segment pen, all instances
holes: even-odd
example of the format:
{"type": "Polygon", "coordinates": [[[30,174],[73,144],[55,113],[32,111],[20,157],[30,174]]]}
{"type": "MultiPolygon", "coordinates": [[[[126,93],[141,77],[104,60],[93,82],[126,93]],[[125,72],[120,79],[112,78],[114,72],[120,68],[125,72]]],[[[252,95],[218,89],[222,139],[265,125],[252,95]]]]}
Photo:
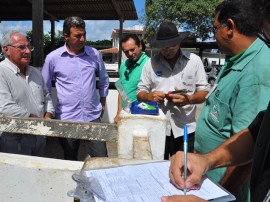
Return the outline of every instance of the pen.
{"type": "MultiPolygon", "coordinates": [[[[188,145],[188,126],[186,125],[184,125],[184,138],[183,136],[184,140],[184,181],[186,181],[187,177],[187,161],[188,145]]],[[[184,195],[186,195],[186,187],[184,187],[184,195]]]]}

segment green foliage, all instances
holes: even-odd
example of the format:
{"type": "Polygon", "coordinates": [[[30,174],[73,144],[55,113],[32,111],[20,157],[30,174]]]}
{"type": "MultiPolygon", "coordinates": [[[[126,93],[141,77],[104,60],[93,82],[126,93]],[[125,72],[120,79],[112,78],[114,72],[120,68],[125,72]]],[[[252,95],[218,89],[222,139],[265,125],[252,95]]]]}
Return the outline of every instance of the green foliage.
{"type": "MultiPolygon", "coordinates": [[[[44,52],[44,56],[45,56],[53,50],[64,45],[65,41],[63,36],[62,31],[58,31],[55,35],[55,43],[53,44],[51,44],[51,34],[49,31],[48,33],[43,35],[44,52]]],[[[99,40],[94,42],[92,41],[86,41],[85,45],[95,46],[103,48],[107,48],[112,46],[112,41],[110,40],[99,40]]],[[[32,31],[29,31],[26,33],[28,40],[33,41],[33,38],[32,31]]]]}
{"type": "MultiPolygon", "coordinates": [[[[48,33],[43,35],[44,54],[44,56],[45,56],[53,50],[61,46],[65,43],[64,39],[62,35],[62,31],[57,31],[59,32],[55,34],[55,43],[53,44],[51,44],[51,34],[49,31],[48,33]]],[[[28,40],[33,41],[33,36],[32,31],[29,31],[26,33],[28,40]]]]}
{"type": "Polygon", "coordinates": [[[99,40],[94,42],[92,41],[88,41],[87,40],[86,45],[95,46],[110,46],[111,48],[112,44],[112,41],[110,40],[99,40]]]}
{"type": "Polygon", "coordinates": [[[223,0],[146,0],[145,4],[146,10],[146,16],[140,20],[144,21],[147,26],[146,32],[146,36],[151,36],[154,32],[149,30],[156,30],[160,23],[165,21],[169,21],[173,22],[178,25],[181,29],[190,31],[194,33],[194,35],[204,40],[209,39],[212,31],[215,7],[223,0]]]}

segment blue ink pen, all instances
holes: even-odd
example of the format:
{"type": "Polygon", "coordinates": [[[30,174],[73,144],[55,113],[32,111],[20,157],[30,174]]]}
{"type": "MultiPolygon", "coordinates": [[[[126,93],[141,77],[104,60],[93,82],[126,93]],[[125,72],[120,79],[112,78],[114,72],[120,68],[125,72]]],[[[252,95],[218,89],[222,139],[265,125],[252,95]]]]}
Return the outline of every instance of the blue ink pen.
{"type": "MultiPolygon", "coordinates": [[[[186,125],[184,125],[184,138],[183,136],[184,140],[184,181],[186,181],[187,177],[187,161],[188,145],[188,126],[186,125]]],[[[186,195],[186,191],[187,191],[186,187],[184,187],[184,195],[186,195]]]]}

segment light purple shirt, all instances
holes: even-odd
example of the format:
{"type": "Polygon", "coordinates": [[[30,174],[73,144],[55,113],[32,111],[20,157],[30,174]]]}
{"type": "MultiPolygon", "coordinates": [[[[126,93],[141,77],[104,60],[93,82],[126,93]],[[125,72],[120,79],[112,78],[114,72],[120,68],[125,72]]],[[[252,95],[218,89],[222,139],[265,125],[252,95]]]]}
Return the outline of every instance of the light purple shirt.
{"type": "Polygon", "coordinates": [[[85,46],[84,52],[78,55],[73,55],[69,53],[65,45],[57,49],[47,55],[42,71],[45,82],[50,93],[52,89],[52,80],[55,80],[57,92],[56,114],[56,118],[63,120],[81,121],[86,122],[91,121],[100,117],[102,111],[102,107],[100,101],[100,97],[106,97],[108,94],[109,80],[101,54],[98,50],[88,46],[85,46]],[[98,84],[99,94],[99,96],[96,89],[98,84]],[[99,77],[98,83],[97,85],[97,77],[99,77]]]}

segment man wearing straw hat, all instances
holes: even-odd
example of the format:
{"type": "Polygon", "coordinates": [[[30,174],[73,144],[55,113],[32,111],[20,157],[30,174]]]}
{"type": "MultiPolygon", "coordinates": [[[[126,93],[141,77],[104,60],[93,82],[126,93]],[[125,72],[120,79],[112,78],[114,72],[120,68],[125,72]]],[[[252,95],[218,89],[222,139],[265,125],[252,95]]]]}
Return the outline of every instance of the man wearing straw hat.
{"type": "Polygon", "coordinates": [[[187,37],[188,33],[181,33],[184,35],[180,35],[175,25],[170,22],[163,22],[160,26],[156,36],[155,36],[149,41],[151,46],[155,48],[159,48],[161,51],[145,64],[138,87],[137,94],[138,100],[143,101],[150,101],[157,102],[159,106],[163,111],[169,121],[169,129],[166,139],[164,159],[169,159],[169,155],[173,155],[178,150],[183,150],[183,129],[184,125],[188,125],[189,141],[189,151],[193,151],[194,139],[194,133],[196,125],[195,118],[196,104],[203,103],[208,92],[208,85],[204,68],[202,61],[197,55],[187,52],[181,50],[180,44],[183,39],[187,37]],[[185,90],[188,92],[182,93],[168,93],[176,90],[185,90]]]}

